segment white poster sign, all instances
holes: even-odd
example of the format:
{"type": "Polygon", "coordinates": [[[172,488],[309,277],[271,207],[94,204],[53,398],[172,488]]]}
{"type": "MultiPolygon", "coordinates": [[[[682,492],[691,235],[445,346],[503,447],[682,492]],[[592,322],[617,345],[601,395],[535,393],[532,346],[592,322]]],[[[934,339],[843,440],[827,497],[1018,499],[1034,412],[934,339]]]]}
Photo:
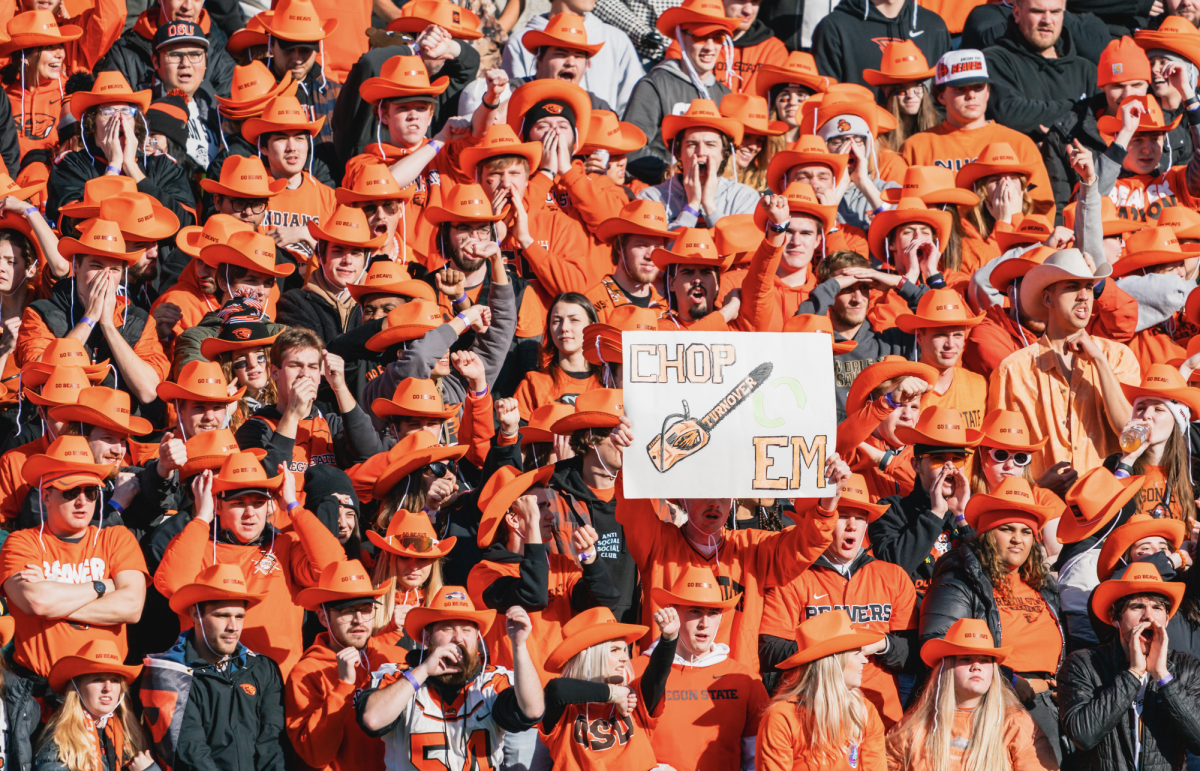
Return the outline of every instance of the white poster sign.
{"type": "Polygon", "coordinates": [[[776,498],[825,497],[834,494],[823,475],[824,461],[836,446],[836,409],[831,336],[815,333],[671,332],[624,332],[623,409],[632,422],[636,443],[626,451],[623,463],[624,493],[629,498],[776,498]]]}

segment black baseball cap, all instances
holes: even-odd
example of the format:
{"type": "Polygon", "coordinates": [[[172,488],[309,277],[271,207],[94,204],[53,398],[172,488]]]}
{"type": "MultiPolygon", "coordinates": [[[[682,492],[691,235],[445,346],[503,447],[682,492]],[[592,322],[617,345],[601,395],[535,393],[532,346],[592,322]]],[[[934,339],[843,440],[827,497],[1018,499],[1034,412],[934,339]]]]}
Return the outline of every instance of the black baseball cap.
{"type": "Polygon", "coordinates": [[[181,20],[161,24],[156,31],[153,40],[153,45],[156,52],[166,46],[181,43],[189,43],[203,46],[206,50],[211,46],[200,25],[190,21],[181,20]]]}

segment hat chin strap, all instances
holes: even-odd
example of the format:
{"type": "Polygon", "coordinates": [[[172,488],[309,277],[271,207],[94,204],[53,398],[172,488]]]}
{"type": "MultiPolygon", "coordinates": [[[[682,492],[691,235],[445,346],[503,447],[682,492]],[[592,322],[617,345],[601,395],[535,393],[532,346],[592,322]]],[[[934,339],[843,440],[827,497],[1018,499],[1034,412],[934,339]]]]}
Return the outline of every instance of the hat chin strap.
{"type": "Polygon", "coordinates": [[[120,698],[111,711],[103,715],[97,715],[89,709],[76,684],[73,678],[70,683],[79,697],[82,707],[93,719],[100,730],[105,730],[108,721],[115,713],[119,709],[125,698],[126,693],[122,693],[120,698]]]}

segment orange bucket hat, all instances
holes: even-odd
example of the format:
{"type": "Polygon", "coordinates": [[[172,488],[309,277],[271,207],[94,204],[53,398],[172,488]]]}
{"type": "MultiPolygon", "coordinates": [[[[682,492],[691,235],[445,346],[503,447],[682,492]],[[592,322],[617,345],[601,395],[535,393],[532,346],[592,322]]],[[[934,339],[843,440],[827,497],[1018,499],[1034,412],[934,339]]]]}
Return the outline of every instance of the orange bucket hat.
{"type": "Polygon", "coordinates": [[[211,267],[226,264],[239,266],[258,274],[280,278],[290,276],[297,267],[289,263],[276,265],[276,245],[271,236],[250,230],[239,230],[229,235],[225,243],[219,243],[203,247],[199,259],[211,267]]]}
{"type": "Polygon", "coordinates": [[[769,121],[769,108],[764,97],[743,93],[733,93],[725,95],[720,104],[720,112],[723,116],[741,122],[744,128],[744,133],[765,136],[779,136],[788,132],[790,128],[784,121],[769,121]]]}
{"type": "Polygon", "coordinates": [[[201,187],[205,192],[231,197],[254,198],[269,198],[283,191],[287,185],[287,179],[273,180],[260,158],[230,155],[222,166],[219,181],[205,178],[199,182],[201,187]]]}
{"type": "Polygon", "coordinates": [[[607,150],[611,155],[624,155],[639,149],[645,145],[647,140],[645,133],[634,124],[620,121],[615,113],[607,110],[593,110],[587,132],[586,140],[578,154],[588,155],[599,149],[607,150]]]}
{"type": "Polygon", "coordinates": [[[65,422],[79,422],[104,428],[127,435],[142,436],[151,432],[153,427],[149,420],[131,415],[131,398],[127,392],[110,388],[97,386],[81,389],[75,403],[52,407],[49,412],[49,417],[54,420],[65,422]]]}
{"type": "Polygon", "coordinates": [[[443,540],[439,540],[427,514],[423,512],[411,512],[401,509],[394,513],[389,523],[385,537],[369,529],[366,536],[378,549],[403,557],[414,559],[438,559],[444,557],[450,553],[457,541],[456,537],[452,536],[443,540]]]}
{"type": "Polygon", "coordinates": [[[62,238],[59,243],[59,251],[62,256],[71,258],[77,255],[90,255],[123,262],[128,266],[137,263],[145,253],[144,248],[127,253],[125,240],[118,223],[97,218],[84,222],[80,227],[80,234],[78,238],[62,238]]]}
{"type": "Polygon", "coordinates": [[[955,182],[957,187],[973,191],[975,183],[979,180],[993,175],[1009,173],[1024,175],[1027,186],[1034,175],[1036,165],[1021,160],[1010,144],[1002,141],[985,146],[976,160],[963,166],[956,175],[955,182]]]}
{"type": "Polygon", "coordinates": [[[1154,536],[1158,536],[1169,542],[1173,550],[1178,551],[1182,546],[1186,533],[1186,523],[1182,520],[1167,518],[1157,518],[1140,512],[1133,515],[1123,524],[1114,529],[1105,540],[1096,567],[1097,576],[1103,581],[1110,578],[1128,550],[1138,541],[1154,536]]]}
{"type": "Polygon", "coordinates": [[[376,590],[372,583],[370,573],[358,559],[334,561],[323,569],[317,586],[306,588],[296,596],[296,603],[308,610],[315,612],[327,603],[340,603],[350,600],[369,600],[373,602],[389,591],[389,585],[385,584],[376,590]]]}
{"type": "Polygon", "coordinates": [[[986,415],[980,429],[982,436],[980,447],[1032,452],[1042,449],[1049,437],[1039,440],[1032,440],[1028,425],[1021,413],[1002,409],[994,409],[986,415]]]}
{"type": "MultiPolygon", "coordinates": [[[[294,96],[300,84],[294,81],[289,70],[278,83],[265,63],[257,59],[247,65],[235,66],[231,82],[231,97],[214,96],[224,116],[236,119],[260,115],[267,102],[279,96],[294,96]]],[[[265,45],[265,33],[262,45],[265,45]]]]}
{"type": "Polygon", "coordinates": [[[1008,524],[1015,523],[1027,525],[1033,530],[1035,537],[1040,539],[1040,532],[1047,522],[1057,514],[1055,507],[1038,505],[1029,484],[1023,477],[1010,476],[1003,479],[993,492],[972,495],[966,505],[965,516],[969,525],[980,533],[1008,524]]]}
{"type": "Polygon", "coordinates": [[[180,250],[192,257],[199,257],[201,250],[205,247],[220,244],[226,244],[233,233],[242,231],[251,232],[255,229],[250,225],[229,215],[221,214],[213,214],[208,217],[203,227],[197,226],[187,226],[181,229],[176,235],[175,242],[180,250]]]}
{"type": "Polygon", "coordinates": [[[951,625],[943,639],[929,639],[921,648],[921,657],[928,667],[936,667],[939,661],[947,657],[984,655],[992,656],[997,664],[1002,663],[1012,651],[1014,646],[996,647],[986,619],[958,619],[951,625]]]}
{"type": "Polygon", "coordinates": [[[33,10],[17,13],[7,23],[7,34],[9,39],[0,45],[0,56],[8,56],[25,49],[57,46],[79,39],[84,34],[80,27],[72,25],[59,26],[51,10],[33,10]]]}
{"type": "Polygon", "coordinates": [[[537,170],[542,156],[543,145],[539,142],[528,142],[522,143],[512,127],[506,124],[494,124],[488,127],[483,137],[474,145],[463,150],[460,154],[460,165],[464,172],[471,176],[478,176],[477,168],[480,163],[494,157],[515,155],[523,158],[527,161],[531,174],[537,170]]]}
{"type": "Polygon", "coordinates": [[[102,382],[108,374],[109,363],[107,359],[93,364],[90,360],[90,355],[84,348],[82,342],[72,338],[56,338],[50,342],[40,355],[38,361],[26,363],[22,369],[22,381],[24,385],[35,387],[44,384],[47,378],[58,366],[76,366],[82,368],[92,383],[102,382]]]}
{"type": "Polygon", "coordinates": [[[255,143],[262,134],[274,132],[299,131],[307,132],[311,136],[316,136],[321,130],[325,121],[324,115],[312,122],[308,118],[308,113],[295,96],[280,95],[273,98],[264,105],[261,116],[246,120],[241,127],[241,134],[249,143],[255,143]]]}
{"type": "Polygon", "coordinates": [[[22,480],[32,488],[41,488],[45,483],[63,491],[81,485],[100,486],[116,466],[108,464],[97,464],[87,439],[81,436],[62,436],[51,442],[45,453],[29,456],[21,469],[22,480]]]}
{"type": "Polygon", "coordinates": [[[672,41],[676,36],[676,27],[681,26],[700,35],[722,30],[730,35],[740,23],[740,19],[727,17],[723,3],[718,0],[685,0],[682,4],[663,11],[656,23],[656,30],[672,41]]]}
{"type": "Polygon", "coordinates": [[[70,112],[78,121],[91,108],[108,104],[119,104],[126,103],[134,105],[143,113],[148,109],[152,98],[152,93],[150,89],[134,92],[125,77],[119,71],[105,71],[97,74],[92,89],[86,92],[79,91],[73,94],[70,103],[70,112]]]}
{"type": "MultiPolygon", "coordinates": [[[[802,182],[794,182],[789,184],[782,195],[787,199],[790,212],[794,214],[806,214],[816,219],[821,223],[823,235],[829,232],[837,225],[837,206],[823,206],[810,185],[802,182]]],[[[761,232],[767,225],[767,211],[759,205],[755,210],[753,215],[755,224],[761,232]]]]}
{"type": "Polygon", "coordinates": [[[421,300],[431,303],[436,303],[436,296],[433,288],[423,281],[411,279],[405,266],[388,260],[376,260],[369,268],[363,283],[347,285],[347,289],[357,302],[362,302],[365,297],[375,294],[400,296],[415,300],[421,300]]]}
{"type": "Polygon", "coordinates": [[[238,401],[245,392],[245,386],[231,395],[228,391],[228,384],[220,364],[212,361],[193,360],[185,364],[174,381],[164,381],[159,383],[156,390],[159,397],[165,401],[184,400],[228,404],[238,401]]]}
{"type": "Polygon", "coordinates": [[[609,641],[622,640],[628,645],[634,643],[649,631],[648,626],[618,623],[608,607],[596,607],[584,611],[571,618],[562,628],[563,640],[550,654],[546,659],[544,668],[547,672],[560,673],[571,658],[593,646],[609,641]]]}
{"type": "Polygon", "coordinates": [[[128,241],[144,242],[153,241],[160,241],[174,236],[179,229],[180,222],[177,216],[167,208],[161,205],[151,196],[140,193],[119,195],[105,200],[100,205],[99,218],[117,223],[121,229],[122,236],[128,241]]]}
{"type": "Polygon", "coordinates": [[[481,511],[476,542],[481,549],[486,549],[491,546],[501,521],[514,503],[532,488],[545,485],[553,475],[555,467],[552,463],[525,473],[518,472],[514,467],[506,465],[497,470],[481,489],[478,500],[478,507],[481,511]]]}
{"type": "Polygon", "coordinates": [[[623,393],[621,389],[594,389],[578,396],[575,402],[575,411],[554,424],[551,430],[557,435],[568,435],[577,430],[603,428],[614,428],[620,425],[620,418],[624,416],[623,405],[623,393]]]}
{"type": "Polygon", "coordinates": [[[654,587],[651,591],[653,602],[660,607],[674,606],[686,608],[697,607],[720,609],[726,611],[731,610],[741,601],[742,593],[738,592],[727,598],[723,596],[721,586],[710,568],[701,566],[689,565],[670,588],[654,587]]]}
{"type": "Polygon", "coordinates": [[[1195,255],[1197,248],[1193,245],[1192,251],[1185,253],[1173,228],[1162,226],[1144,228],[1125,237],[1125,254],[1113,265],[1112,277],[1119,278],[1150,267],[1182,261],[1195,255]]]}
{"type": "Polygon", "coordinates": [[[199,603],[215,601],[245,602],[247,610],[261,603],[267,594],[256,594],[248,591],[244,574],[236,564],[228,563],[220,563],[203,568],[197,575],[193,583],[183,586],[172,595],[169,604],[172,610],[181,615],[186,613],[193,606],[199,603]]]}
{"type": "MultiPolygon", "coordinates": [[[[449,85],[449,77],[443,76],[430,83],[427,67],[419,56],[401,56],[390,57],[383,65],[379,76],[367,79],[359,86],[359,93],[363,100],[371,104],[386,100],[411,97],[432,97],[442,94],[449,85]]],[[[412,0],[408,5],[412,5],[421,0],[412,0]]],[[[441,5],[445,0],[437,0],[441,5]]]]}
{"type": "Polygon", "coordinates": [[[87,674],[118,674],[129,686],[142,672],[142,665],[123,665],[124,658],[113,639],[88,639],[76,654],[64,656],[54,663],[48,675],[48,683],[53,691],[64,694],[66,686],[76,677],[87,674]]]}
{"type": "Polygon", "coordinates": [[[427,333],[439,327],[444,323],[440,307],[433,301],[422,299],[415,299],[390,311],[386,319],[384,329],[371,337],[366,344],[368,350],[382,352],[394,345],[421,338],[427,333]]]}
{"type": "Polygon", "coordinates": [[[520,428],[519,433],[524,443],[540,442],[545,443],[554,441],[555,435],[552,430],[554,423],[574,412],[574,405],[558,402],[552,402],[532,410],[527,426],[520,428]]]}
{"type": "Polygon", "coordinates": [[[880,69],[864,69],[861,76],[870,85],[879,87],[927,80],[934,77],[936,70],[928,65],[927,58],[913,40],[894,40],[884,47],[880,69]]]}
{"type": "Polygon", "coordinates": [[[417,191],[416,185],[412,184],[404,188],[400,188],[388,166],[381,162],[379,163],[363,163],[348,181],[349,187],[340,187],[335,190],[335,195],[339,203],[349,205],[374,201],[395,200],[407,201],[412,199],[417,191]]]}
{"type": "MultiPolygon", "coordinates": [[[[233,432],[227,428],[220,428],[202,432],[186,440],[187,461],[180,470],[180,479],[187,479],[205,470],[217,471],[231,454],[241,452],[233,432]]],[[[266,449],[257,448],[246,451],[261,461],[267,454],[266,449]]]]}
{"type": "Polygon", "coordinates": [[[58,366],[51,369],[41,382],[41,393],[35,393],[30,388],[31,384],[24,376],[25,385],[22,396],[36,405],[44,407],[56,407],[76,403],[81,392],[91,387],[91,380],[82,368],[75,366],[58,366]]]}
{"type": "Polygon", "coordinates": [[[965,327],[969,330],[979,325],[985,319],[985,314],[972,315],[970,310],[962,296],[954,289],[932,289],[921,296],[916,313],[907,313],[899,315],[895,321],[896,326],[905,332],[911,334],[923,329],[954,327],[965,327]]]}
{"type": "Polygon", "coordinates": [[[387,239],[387,233],[372,237],[372,231],[362,210],[343,204],[339,204],[324,225],[316,219],[308,220],[307,227],[311,235],[318,240],[374,250],[382,246],[387,239]]]}
{"type": "Polygon", "coordinates": [[[1112,625],[1108,612],[1116,602],[1123,597],[1136,594],[1159,594],[1167,596],[1171,601],[1171,607],[1167,617],[1173,617],[1178,610],[1185,591],[1185,585],[1180,582],[1164,582],[1157,568],[1151,562],[1133,562],[1120,579],[1109,579],[1101,582],[1094,590],[1091,601],[1091,608],[1099,619],[1112,625]]]}
{"type": "Polygon", "coordinates": [[[606,243],[612,243],[618,235],[637,235],[666,238],[669,243],[677,238],[679,231],[670,231],[664,207],[661,202],[642,199],[635,199],[622,207],[619,216],[605,220],[595,231],[596,237],[606,243]]]}
{"type": "Polygon", "coordinates": [[[960,411],[941,407],[928,407],[923,410],[914,427],[900,426],[895,429],[896,437],[906,444],[917,445],[929,445],[956,448],[968,448],[977,446],[983,437],[979,431],[965,428],[960,411]]]}
{"type": "Polygon", "coordinates": [[[881,192],[881,197],[886,203],[897,204],[902,197],[913,197],[921,199],[927,206],[945,205],[973,206],[979,203],[979,196],[972,191],[956,187],[954,172],[947,168],[936,166],[909,166],[905,171],[901,188],[890,188],[881,192]]]}
{"type": "Polygon", "coordinates": [[[835,182],[841,179],[847,167],[849,156],[844,154],[837,154],[829,152],[824,140],[815,135],[805,134],[800,137],[798,141],[785,150],[780,151],[773,156],[768,164],[767,179],[769,189],[776,194],[782,193],[788,172],[796,166],[823,165],[831,169],[835,182]]]}
{"type": "Polygon", "coordinates": [[[1001,230],[999,223],[993,234],[1002,253],[1019,246],[1031,244],[1041,244],[1053,234],[1055,225],[1046,217],[1035,213],[1027,215],[1018,215],[1012,230],[1001,230]]]}
{"type": "Polygon", "coordinates": [[[865,367],[854,380],[847,395],[846,406],[847,415],[854,413],[865,407],[872,392],[882,384],[899,377],[906,376],[918,377],[931,386],[935,385],[940,373],[930,365],[908,360],[899,355],[889,355],[880,361],[865,367]]]}
{"type": "Polygon", "coordinates": [[[459,410],[461,404],[444,405],[442,397],[432,379],[421,379],[409,377],[396,386],[393,399],[378,398],[373,401],[371,407],[373,413],[380,418],[399,416],[425,417],[445,420],[453,417],[459,410]]]}
{"type": "MultiPolygon", "coordinates": [[[[787,319],[784,324],[783,332],[818,333],[827,334],[832,340],[834,336],[834,331],[830,320],[827,315],[807,314],[797,314],[787,319]]],[[[840,341],[833,340],[832,344],[833,355],[840,355],[854,350],[857,345],[857,341],[840,341]]]]}
{"type": "Polygon", "coordinates": [[[422,430],[413,433],[398,442],[386,454],[387,464],[371,485],[372,498],[382,500],[395,485],[414,471],[436,462],[457,461],[467,454],[469,447],[462,445],[439,445],[437,439],[427,431],[422,430]]]}
{"type": "Polygon", "coordinates": [[[269,478],[258,457],[250,452],[242,451],[228,456],[213,480],[212,493],[218,494],[223,492],[250,489],[256,489],[268,491],[278,491],[282,486],[284,478],[283,473],[269,478]]]}
{"type": "Polygon", "coordinates": [[[509,212],[509,206],[497,215],[493,213],[491,199],[478,184],[471,183],[454,186],[442,198],[442,206],[427,206],[424,215],[427,221],[435,225],[446,223],[469,222],[496,222],[505,218],[509,212]]]}
{"type": "Polygon", "coordinates": [[[477,625],[481,639],[485,636],[495,620],[496,611],[491,609],[477,610],[464,587],[447,585],[442,587],[431,600],[428,606],[412,608],[406,616],[404,630],[410,639],[423,643],[424,637],[423,632],[428,625],[444,621],[468,621],[477,625]]]}
{"type": "MultiPolygon", "coordinates": [[[[1139,103],[1143,108],[1134,134],[1168,132],[1173,130],[1181,123],[1182,115],[1177,116],[1168,124],[1161,108],[1153,95],[1129,96],[1121,100],[1121,108],[1130,103],[1139,103]]],[[[1114,135],[1120,132],[1122,127],[1122,122],[1119,117],[1106,115],[1097,118],[1096,124],[1098,130],[1105,134],[1114,135]]]]}
{"type": "Polygon", "coordinates": [[[953,225],[953,216],[951,212],[928,208],[920,198],[901,198],[895,209],[882,212],[872,220],[868,233],[869,250],[878,258],[889,257],[884,264],[895,264],[890,257],[890,249],[886,245],[890,235],[897,228],[907,224],[916,223],[926,224],[933,230],[937,245],[943,249],[948,242],[953,225]]]}
{"type": "Polygon", "coordinates": [[[853,624],[845,609],[838,608],[807,619],[798,625],[795,631],[795,638],[798,649],[797,653],[776,665],[780,669],[791,669],[837,653],[855,650],[882,641],[887,635],[869,629],[865,625],[853,624]]]}
{"type": "Polygon", "coordinates": [[[1060,543],[1066,544],[1079,542],[1103,529],[1141,489],[1145,480],[1143,476],[1134,476],[1118,479],[1107,469],[1101,466],[1087,471],[1081,475],[1068,491],[1064,498],[1068,509],[1059,520],[1057,536],[1060,543]]]}
{"type": "Polygon", "coordinates": [[[707,128],[712,129],[729,137],[735,146],[740,145],[743,139],[744,127],[740,121],[723,116],[713,101],[708,99],[693,99],[683,115],[669,115],[663,118],[662,135],[665,142],[669,144],[677,134],[692,128],[707,128]]]}
{"type": "Polygon", "coordinates": [[[584,17],[566,12],[550,17],[544,29],[529,29],[521,38],[521,43],[526,50],[536,54],[541,47],[557,47],[587,53],[589,57],[595,55],[604,45],[603,41],[589,46],[584,17]]]}
{"type": "Polygon", "coordinates": [[[464,40],[476,40],[482,38],[481,22],[478,16],[469,9],[444,0],[410,0],[401,7],[401,16],[390,22],[385,29],[390,32],[402,32],[416,36],[431,24],[449,31],[454,38],[464,40]]]}
{"type": "Polygon", "coordinates": [[[98,216],[101,202],[116,196],[137,193],[137,183],[130,177],[122,175],[106,175],[92,179],[85,182],[82,200],[65,204],[60,207],[60,213],[78,220],[92,219],[98,216]]]}
{"type": "Polygon", "coordinates": [[[655,248],[651,255],[654,263],[660,270],[665,271],[669,265],[685,265],[716,268],[720,272],[728,267],[726,259],[718,253],[710,229],[692,227],[677,229],[673,249],[655,248]]]}
{"type": "Polygon", "coordinates": [[[326,38],[337,28],[338,20],[334,18],[322,21],[311,0],[280,0],[271,16],[263,19],[262,24],[268,35],[292,42],[317,42],[326,38]]]}
{"type": "Polygon", "coordinates": [[[801,51],[792,51],[788,56],[783,65],[765,64],[759,67],[755,83],[758,95],[769,99],[771,89],[780,84],[794,84],[802,86],[814,92],[823,92],[836,81],[819,74],[814,58],[811,54],[801,51]]]}

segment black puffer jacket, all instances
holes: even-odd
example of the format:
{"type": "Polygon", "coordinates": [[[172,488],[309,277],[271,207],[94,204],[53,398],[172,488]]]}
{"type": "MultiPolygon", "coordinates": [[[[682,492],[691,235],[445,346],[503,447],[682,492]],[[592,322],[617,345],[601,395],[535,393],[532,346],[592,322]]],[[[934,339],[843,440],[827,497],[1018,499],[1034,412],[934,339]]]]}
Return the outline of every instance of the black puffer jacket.
{"type": "Polygon", "coordinates": [[[1140,756],[1136,755],[1132,706],[1142,684],[1130,671],[1127,656],[1116,638],[1112,643],[1074,652],[1067,658],[1058,680],[1058,699],[1063,734],[1075,744],[1074,767],[1078,771],[1175,771],[1186,766],[1186,751],[1200,755],[1200,663],[1189,655],[1172,650],[1168,654],[1168,670],[1175,678],[1161,689],[1153,680],[1146,687],[1140,730],[1140,756]]]}

